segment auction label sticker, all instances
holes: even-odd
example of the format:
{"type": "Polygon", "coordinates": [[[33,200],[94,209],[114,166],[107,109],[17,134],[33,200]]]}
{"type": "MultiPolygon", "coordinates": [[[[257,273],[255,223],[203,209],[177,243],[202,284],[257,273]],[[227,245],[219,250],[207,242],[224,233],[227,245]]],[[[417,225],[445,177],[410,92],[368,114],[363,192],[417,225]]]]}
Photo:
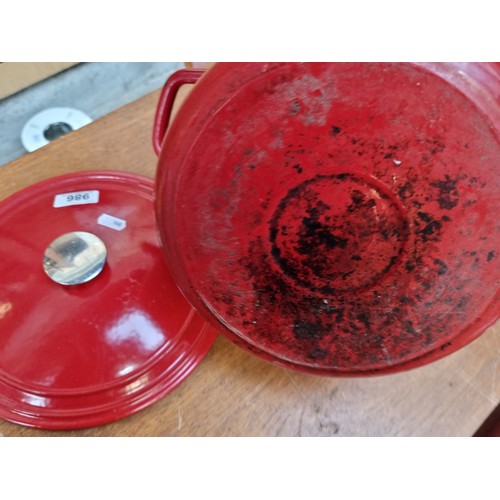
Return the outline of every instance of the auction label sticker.
{"type": "Polygon", "coordinates": [[[99,202],[99,190],[93,190],[91,191],[83,191],[67,193],[59,194],[55,196],[53,204],[53,208],[59,208],[69,206],[77,205],[94,204],[99,202]]]}
{"type": "Polygon", "coordinates": [[[99,225],[113,229],[119,231],[125,230],[127,224],[125,220],[106,214],[102,214],[97,221],[99,225]]]}

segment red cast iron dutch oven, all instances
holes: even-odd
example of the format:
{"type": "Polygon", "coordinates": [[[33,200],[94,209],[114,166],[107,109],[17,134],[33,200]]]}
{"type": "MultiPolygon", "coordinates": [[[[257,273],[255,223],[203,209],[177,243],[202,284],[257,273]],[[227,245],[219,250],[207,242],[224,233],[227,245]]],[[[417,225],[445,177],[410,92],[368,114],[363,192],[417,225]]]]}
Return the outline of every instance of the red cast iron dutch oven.
{"type": "Polygon", "coordinates": [[[168,80],[159,103],[154,130],[154,148],[160,153],[157,180],[157,219],[168,261],[177,283],[192,305],[226,337],[257,355],[278,365],[321,375],[360,376],[394,372],[417,367],[447,355],[474,340],[499,318],[500,199],[498,170],[500,159],[500,65],[491,63],[300,63],[218,63],[207,71],[180,70],[168,80]],[[197,82],[165,135],[176,91],[182,84],[197,82]]]}

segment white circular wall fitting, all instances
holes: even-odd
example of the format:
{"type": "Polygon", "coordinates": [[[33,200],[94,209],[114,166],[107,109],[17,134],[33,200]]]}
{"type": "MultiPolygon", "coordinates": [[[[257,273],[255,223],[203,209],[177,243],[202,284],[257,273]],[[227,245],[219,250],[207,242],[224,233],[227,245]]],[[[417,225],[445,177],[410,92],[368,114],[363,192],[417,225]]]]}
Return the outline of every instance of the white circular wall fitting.
{"type": "Polygon", "coordinates": [[[24,126],[21,133],[21,140],[26,150],[31,152],[44,146],[54,139],[70,131],[78,129],[92,122],[91,118],[81,111],[76,109],[65,107],[54,107],[41,111],[29,119],[24,126]]]}

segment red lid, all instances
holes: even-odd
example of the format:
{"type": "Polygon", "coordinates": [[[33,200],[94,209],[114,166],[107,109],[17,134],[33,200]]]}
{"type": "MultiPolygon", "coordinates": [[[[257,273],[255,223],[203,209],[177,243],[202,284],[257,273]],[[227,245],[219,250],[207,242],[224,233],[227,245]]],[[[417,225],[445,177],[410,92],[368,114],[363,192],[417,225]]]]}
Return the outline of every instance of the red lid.
{"type": "Polygon", "coordinates": [[[498,163],[500,156],[500,67],[492,64],[247,63],[215,65],[200,79],[173,122],[162,148],[157,182],[159,226],[176,279],[192,304],[227,337],[267,360],[291,368],[326,375],[364,375],[412,368],[446,355],[473,340],[499,317],[500,249],[500,207],[498,163]]]}
{"type": "Polygon", "coordinates": [[[0,204],[0,417],[16,423],[49,429],[73,429],[108,423],[133,413],[155,402],[182,382],[201,361],[211,347],[216,335],[183,298],[165,266],[155,222],[153,208],[154,186],[152,180],[139,176],[113,172],[87,172],[55,178],[32,186],[12,196],[0,204]],[[103,241],[108,256],[102,272],[86,283],[66,286],[53,282],[44,271],[44,253],[51,242],[71,231],[91,233],[103,241]]]}

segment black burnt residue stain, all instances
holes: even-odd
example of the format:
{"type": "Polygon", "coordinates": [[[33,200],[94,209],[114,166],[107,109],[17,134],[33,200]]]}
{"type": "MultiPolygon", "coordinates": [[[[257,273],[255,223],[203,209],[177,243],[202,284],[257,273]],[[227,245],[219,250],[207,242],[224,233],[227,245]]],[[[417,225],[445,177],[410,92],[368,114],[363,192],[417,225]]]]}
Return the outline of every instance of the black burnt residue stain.
{"type": "Polygon", "coordinates": [[[408,220],[403,220],[401,226],[396,226],[392,228],[391,235],[395,236],[397,241],[404,241],[408,232],[408,220]]]}
{"type": "Polygon", "coordinates": [[[407,295],[401,295],[399,299],[400,303],[403,304],[410,304],[411,302],[411,298],[407,295]]]}
{"type": "Polygon", "coordinates": [[[234,299],[232,295],[226,292],[221,294],[220,300],[227,305],[232,305],[234,301],[234,299]]]}
{"type": "Polygon", "coordinates": [[[332,234],[329,226],[321,222],[320,217],[329,206],[323,207],[315,207],[310,210],[310,216],[302,218],[302,226],[303,230],[300,236],[297,248],[298,252],[304,255],[309,255],[313,248],[323,247],[330,250],[336,248],[346,248],[348,241],[346,238],[332,234]]]}
{"type": "Polygon", "coordinates": [[[430,151],[431,154],[434,155],[441,152],[445,149],[445,145],[438,139],[435,139],[432,143],[432,145],[430,151]]]}
{"type": "Polygon", "coordinates": [[[339,127],[334,125],[334,126],[331,127],[331,134],[332,136],[336,136],[342,132],[342,129],[339,127]]]}
{"type": "Polygon", "coordinates": [[[340,174],[337,174],[335,177],[340,180],[343,180],[352,177],[352,174],[344,173],[340,174]]]}
{"type": "Polygon", "coordinates": [[[359,322],[363,324],[366,329],[370,331],[371,327],[370,315],[368,311],[360,311],[362,312],[358,313],[356,317],[359,322]]]}
{"type": "Polygon", "coordinates": [[[320,360],[325,358],[328,354],[329,353],[325,350],[320,348],[316,348],[308,354],[308,357],[311,359],[316,360],[320,360]]]}
{"type": "Polygon", "coordinates": [[[413,184],[409,181],[406,182],[406,183],[399,188],[398,193],[400,197],[404,200],[411,198],[414,194],[413,184]]]}
{"type": "Polygon", "coordinates": [[[443,351],[452,345],[452,343],[450,342],[448,342],[444,344],[439,348],[443,351]]]}
{"type": "Polygon", "coordinates": [[[457,187],[458,179],[453,179],[448,176],[450,175],[445,175],[445,178],[442,180],[431,182],[430,185],[438,190],[438,194],[437,201],[441,209],[451,210],[453,208],[458,204],[459,199],[459,195],[457,187]]]}
{"type": "Polygon", "coordinates": [[[319,322],[311,322],[307,320],[296,320],[293,326],[293,330],[294,334],[297,339],[318,340],[324,337],[325,333],[325,329],[323,325],[319,322]]]}
{"type": "Polygon", "coordinates": [[[367,198],[365,194],[358,190],[354,189],[350,195],[352,203],[347,207],[347,213],[352,213],[356,211],[361,208],[366,209],[370,209],[376,206],[376,202],[373,198],[365,199],[367,198]]]}
{"type": "Polygon", "coordinates": [[[425,222],[428,223],[432,222],[433,219],[431,215],[427,213],[420,211],[418,211],[417,214],[418,217],[425,222]]]}
{"type": "Polygon", "coordinates": [[[364,202],[365,198],[365,196],[361,191],[357,190],[353,190],[351,194],[351,199],[354,204],[358,206],[362,204],[364,202]]]}
{"type": "Polygon", "coordinates": [[[405,320],[403,323],[403,327],[406,332],[413,335],[417,333],[411,320],[405,320]]]}
{"type": "Polygon", "coordinates": [[[289,144],[287,149],[284,153],[285,160],[284,165],[286,168],[289,164],[293,164],[293,168],[297,170],[301,173],[303,168],[297,162],[297,156],[303,155],[306,153],[306,149],[302,147],[304,145],[299,144],[296,149],[291,149],[295,146],[293,144],[289,144]]]}
{"type": "Polygon", "coordinates": [[[491,262],[496,256],[496,252],[494,251],[490,251],[487,255],[487,262],[491,262]]]}
{"type": "Polygon", "coordinates": [[[264,209],[265,211],[268,207],[270,202],[270,200],[265,200],[260,203],[260,207],[264,209]]]}
{"type": "Polygon", "coordinates": [[[390,259],[389,263],[385,267],[382,272],[382,274],[384,274],[388,272],[389,270],[394,264],[397,260],[397,256],[392,256],[390,259]]]}
{"type": "Polygon", "coordinates": [[[414,260],[411,259],[407,261],[405,265],[405,269],[409,272],[411,272],[422,265],[422,257],[420,256],[414,256],[414,260]]]}
{"type": "MultiPolygon", "coordinates": [[[[319,296],[315,293],[311,294],[291,281],[287,272],[276,267],[267,249],[268,242],[260,237],[250,244],[248,254],[241,263],[247,270],[255,295],[254,313],[248,317],[251,321],[245,324],[256,340],[267,344],[290,359],[308,360],[313,364],[329,367],[341,366],[345,368],[366,363],[377,363],[387,359],[387,353],[382,351],[388,333],[398,352],[411,351],[416,342],[420,344],[425,341],[424,334],[408,318],[406,304],[414,303],[414,296],[401,294],[398,298],[403,306],[396,304],[387,305],[379,301],[380,294],[375,291],[361,299],[354,294],[347,299],[344,295],[319,296]],[[260,324],[274,326],[266,331],[259,329],[260,324]]],[[[315,218],[314,206],[306,215],[315,218]]],[[[396,351],[393,358],[398,359],[396,351]]]]}
{"type": "MultiPolygon", "coordinates": [[[[427,179],[418,178],[415,173],[396,186],[397,193],[409,209],[417,252],[394,255],[382,273],[393,267],[396,279],[386,281],[398,290],[389,306],[382,285],[376,284],[373,290],[352,291],[340,279],[352,279],[349,274],[368,265],[361,249],[354,245],[348,229],[333,223],[329,216],[335,217],[335,207],[328,207],[319,199],[311,180],[291,189],[268,217],[269,233],[253,233],[244,267],[248,274],[248,285],[255,293],[248,296],[256,304],[246,317],[248,330],[257,340],[291,360],[310,360],[311,365],[338,367],[360,366],[371,361],[379,363],[386,358],[385,346],[395,363],[400,353],[415,351],[425,343],[435,343],[439,325],[433,319],[433,313],[438,304],[435,296],[425,292],[425,288],[432,289],[438,277],[450,272],[447,264],[427,252],[419,262],[420,250],[431,246],[424,243],[438,240],[451,218],[435,210],[438,204],[441,209],[449,210],[459,204],[458,180],[447,176],[431,179],[430,189],[427,179]],[[279,215],[292,209],[286,203],[303,196],[297,216],[288,226],[279,215]],[[405,288],[397,283],[398,277],[412,272],[419,283],[412,288],[405,288]],[[408,312],[417,308],[429,314],[424,322],[409,319],[408,312]],[[330,266],[338,254],[346,262],[345,270],[330,266]],[[423,203],[427,192],[431,204],[423,203]]],[[[321,164],[314,156],[308,164],[301,154],[313,154],[296,144],[290,144],[285,158],[289,174],[321,164]]],[[[375,202],[369,195],[354,188],[344,194],[348,210],[353,207],[352,213],[370,213],[375,202]]],[[[384,146],[375,155],[381,166],[393,163],[381,160],[399,157],[395,150],[384,146]]],[[[335,124],[329,130],[331,138],[331,145],[351,139],[335,124]]],[[[393,238],[392,228],[383,224],[377,232],[377,240],[393,238]]],[[[465,306],[465,300],[455,293],[452,307],[456,316],[465,306]]],[[[426,154],[438,154],[443,145],[433,144],[426,154]]],[[[350,173],[328,176],[339,181],[353,177],[350,173]]],[[[324,155],[325,165],[329,157],[341,157],[341,153],[334,150],[324,155]]],[[[489,262],[496,256],[495,252],[481,254],[489,262]]],[[[407,237],[409,228],[397,227],[407,237]]],[[[332,200],[324,197],[328,204],[333,204],[332,200]]],[[[328,177],[320,176],[319,181],[328,177]]]]}
{"type": "Polygon", "coordinates": [[[409,261],[405,264],[405,268],[408,272],[412,272],[416,267],[416,265],[414,261],[409,261]]]}
{"type": "Polygon", "coordinates": [[[447,273],[448,272],[448,268],[446,264],[442,261],[438,259],[434,259],[433,261],[434,263],[437,267],[437,274],[439,275],[443,275],[447,273]]]}
{"type": "MultiPolygon", "coordinates": [[[[417,233],[421,238],[423,242],[432,241],[438,241],[441,235],[442,223],[436,220],[429,216],[425,226],[417,231],[417,233]]],[[[415,223],[418,227],[420,225],[417,220],[415,223]]],[[[429,214],[425,214],[426,219],[429,214]]],[[[419,212],[419,214],[424,214],[423,212],[419,212]]]]}
{"type": "Polygon", "coordinates": [[[384,229],[383,228],[380,232],[381,235],[386,242],[389,238],[389,234],[388,230],[384,229]]]}
{"type": "Polygon", "coordinates": [[[333,316],[334,316],[335,321],[337,325],[338,324],[342,323],[344,316],[345,307],[341,304],[337,304],[334,308],[334,306],[329,306],[324,309],[333,316]]]}

